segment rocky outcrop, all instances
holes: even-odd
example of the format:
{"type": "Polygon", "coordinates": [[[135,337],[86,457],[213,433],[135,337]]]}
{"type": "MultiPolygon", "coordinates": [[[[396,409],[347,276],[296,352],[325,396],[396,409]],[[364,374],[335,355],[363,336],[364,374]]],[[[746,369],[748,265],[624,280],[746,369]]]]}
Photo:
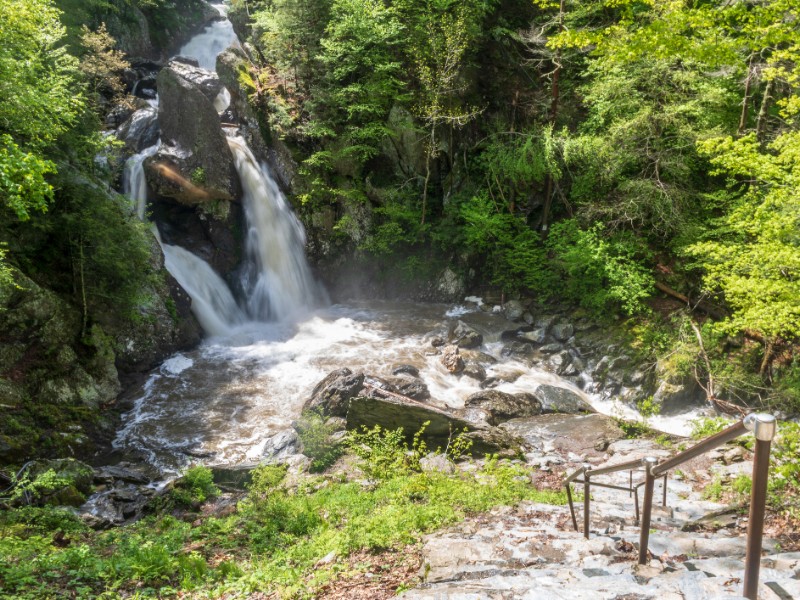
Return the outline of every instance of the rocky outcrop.
{"type": "Polygon", "coordinates": [[[458,346],[452,345],[444,346],[440,360],[441,364],[451,373],[456,374],[461,372],[465,369],[465,364],[459,353],[458,346]]]}
{"type": "Polygon", "coordinates": [[[527,417],[542,414],[542,403],[532,394],[522,393],[512,394],[494,390],[486,390],[470,395],[465,401],[465,409],[476,409],[484,413],[486,422],[491,425],[497,425],[510,419],[521,417],[527,417]]]}
{"type": "Polygon", "coordinates": [[[149,289],[143,291],[142,295],[145,300],[136,308],[140,318],[123,320],[112,314],[97,315],[99,320],[107,330],[113,333],[116,366],[122,372],[127,374],[146,371],[154,367],[168,356],[179,350],[183,350],[198,345],[202,336],[202,329],[191,311],[191,299],[164,267],[164,257],[154,238],[151,243],[151,269],[160,275],[151,281],[149,289]]]}
{"type": "Polygon", "coordinates": [[[234,165],[233,156],[220,126],[219,116],[213,104],[219,81],[213,73],[174,60],[158,74],[158,86],[160,99],[158,116],[162,145],[158,152],[144,163],[149,186],[158,196],[170,198],[191,206],[219,201],[233,201],[241,196],[240,182],[234,165]]]}
{"type": "Polygon", "coordinates": [[[3,334],[0,344],[0,402],[4,416],[0,421],[0,461],[37,455],[44,440],[50,440],[51,452],[65,451],[68,446],[73,452],[88,451],[92,444],[87,433],[96,426],[87,422],[86,415],[98,413],[101,406],[112,402],[120,390],[114,359],[113,345],[101,327],[96,325],[82,335],[82,318],[80,312],[58,296],[17,271],[13,274],[17,286],[0,286],[0,330],[3,334]]]}
{"type": "Polygon", "coordinates": [[[279,184],[284,190],[291,191],[293,182],[298,167],[288,146],[278,135],[274,135],[270,127],[269,121],[270,107],[259,107],[258,111],[250,104],[250,98],[256,91],[252,73],[253,69],[249,58],[241,48],[231,47],[222,52],[217,58],[217,72],[221,81],[231,94],[231,105],[241,125],[241,133],[256,156],[266,161],[279,184]]]}

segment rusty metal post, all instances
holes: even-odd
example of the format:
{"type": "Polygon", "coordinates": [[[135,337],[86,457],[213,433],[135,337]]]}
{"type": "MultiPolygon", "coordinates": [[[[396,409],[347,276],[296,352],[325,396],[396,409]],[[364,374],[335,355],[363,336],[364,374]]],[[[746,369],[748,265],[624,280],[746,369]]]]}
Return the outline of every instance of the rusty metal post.
{"type": "Polygon", "coordinates": [[[584,473],[584,537],[588,540],[590,536],[590,475],[588,467],[584,473]]]}
{"type": "Polygon", "coordinates": [[[757,600],[758,587],[768,480],[769,460],[771,442],[775,435],[777,427],[777,423],[774,416],[767,414],[750,414],[745,419],[745,426],[754,433],[755,441],[751,495],[746,552],[743,596],[751,600],[757,600]]]}
{"type": "Polygon", "coordinates": [[[649,532],[651,520],[651,514],[654,491],[655,478],[652,472],[652,468],[659,462],[655,457],[647,457],[642,460],[645,470],[645,486],[644,497],[640,523],[640,543],[638,563],[642,565],[647,564],[647,557],[649,538],[649,532]]]}

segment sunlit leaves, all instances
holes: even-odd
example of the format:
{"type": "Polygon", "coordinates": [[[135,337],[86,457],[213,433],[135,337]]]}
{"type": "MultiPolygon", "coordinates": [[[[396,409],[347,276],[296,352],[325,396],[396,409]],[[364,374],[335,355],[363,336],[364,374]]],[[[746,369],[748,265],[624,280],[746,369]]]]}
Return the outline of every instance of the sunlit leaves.
{"type": "Polygon", "coordinates": [[[711,290],[721,292],[734,312],[725,324],[730,329],[752,329],[768,338],[787,337],[800,337],[800,132],[791,132],[778,137],[765,152],[752,135],[736,140],[725,138],[707,141],[701,148],[718,168],[731,176],[731,184],[737,186],[742,181],[750,182],[747,191],[706,240],[690,246],[687,251],[706,269],[705,285],[711,290]]]}

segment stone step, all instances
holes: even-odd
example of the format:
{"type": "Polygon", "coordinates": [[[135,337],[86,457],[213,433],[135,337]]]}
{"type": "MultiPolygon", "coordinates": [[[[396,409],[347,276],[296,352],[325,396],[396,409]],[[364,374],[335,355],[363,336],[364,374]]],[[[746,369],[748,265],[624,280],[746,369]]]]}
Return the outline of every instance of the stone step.
{"type": "MultiPolygon", "coordinates": [[[[425,584],[402,595],[406,600],[549,599],[591,600],[704,599],[741,597],[745,540],[737,535],[656,531],[651,533],[649,547],[654,558],[645,566],[637,565],[639,528],[627,525],[615,533],[592,533],[589,540],[573,530],[568,508],[534,504],[524,504],[516,509],[503,509],[427,537],[423,548],[425,584]]],[[[779,554],[778,544],[771,540],[764,540],[764,550],[771,554],[762,561],[759,594],[761,600],[800,600],[800,554],[779,554]]],[[[622,509],[621,504],[598,504],[598,509],[622,509]]]]}

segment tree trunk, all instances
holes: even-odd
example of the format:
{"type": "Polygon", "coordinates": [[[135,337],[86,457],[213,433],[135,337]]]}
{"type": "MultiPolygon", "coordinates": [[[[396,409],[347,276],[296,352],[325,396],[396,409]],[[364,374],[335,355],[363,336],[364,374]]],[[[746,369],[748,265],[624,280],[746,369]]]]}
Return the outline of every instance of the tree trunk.
{"type": "Polygon", "coordinates": [[[433,125],[431,129],[431,137],[430,146],[426,155],[426,173],[424,181],[422,200],[421,226],[425,224],[427,201],[428,187],[431,174],[431,163],[435,150],[435,125],[433,125]]]}
{"type": "Polygon", "coordinates": [[[742,135],[746,127],[747,119],[749,111],[749,104],[752,81],[754,75],[752,67],[753,67],[754,55],[751,55],[748,65],[747,76],[745,82],[745,87],[741,113],[737,133],[738,137],[742,135]]]}
{"type": "Polygon", "coordinates": [[[757,120],[756,127],[756,134],[758,142],[763,142],[767,119],[772,100],[772,93],[774,85],[774,80],[769,80],[766,85],[757,120]]]}

